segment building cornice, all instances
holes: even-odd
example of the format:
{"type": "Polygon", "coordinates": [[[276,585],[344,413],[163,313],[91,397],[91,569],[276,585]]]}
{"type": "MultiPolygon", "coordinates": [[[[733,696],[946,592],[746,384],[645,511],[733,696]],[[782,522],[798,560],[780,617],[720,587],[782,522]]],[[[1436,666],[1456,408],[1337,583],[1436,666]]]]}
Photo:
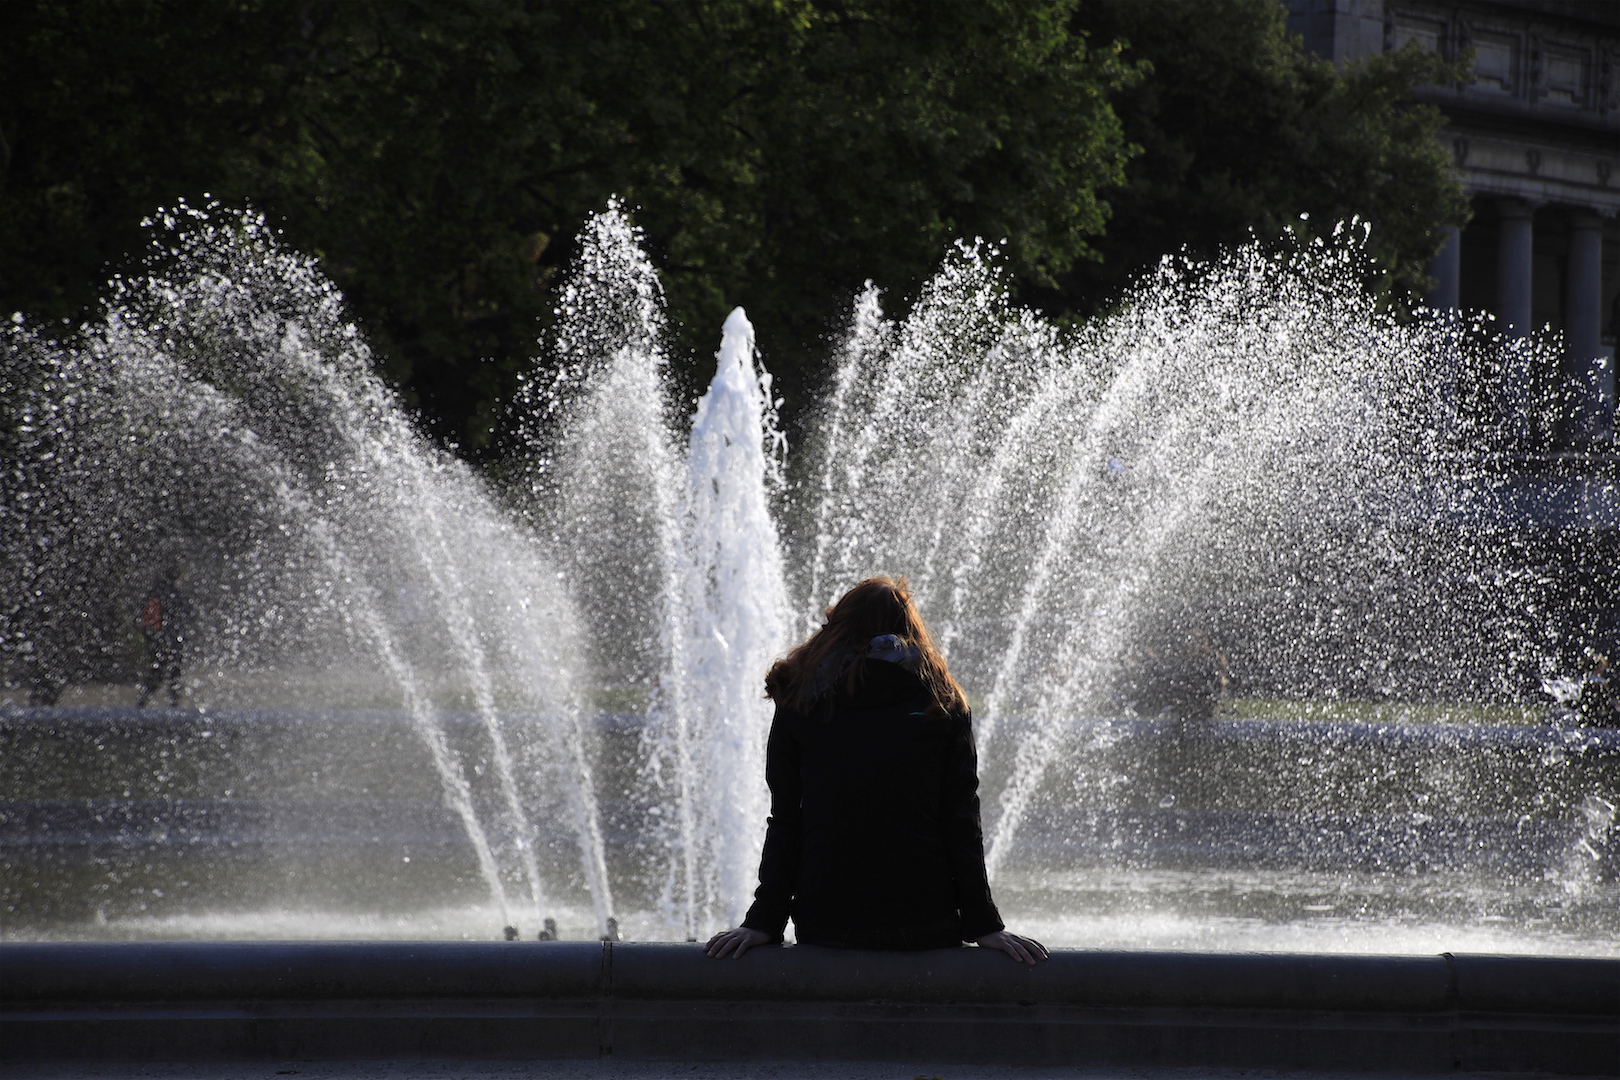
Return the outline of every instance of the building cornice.
{"type": "Polygon", "coordinates": [[[1471,127],[1461,122],[1449,126],[1442,135],[1452,150],[1459,177],[1469,194],[1519,197],[1536,204],[1555,204],[1589,209],[1609,217],[1620,212],[1620,153],[1595,153],[1563,146],[1556,139],[1528,140],[1487,127],[1471,127]]]}

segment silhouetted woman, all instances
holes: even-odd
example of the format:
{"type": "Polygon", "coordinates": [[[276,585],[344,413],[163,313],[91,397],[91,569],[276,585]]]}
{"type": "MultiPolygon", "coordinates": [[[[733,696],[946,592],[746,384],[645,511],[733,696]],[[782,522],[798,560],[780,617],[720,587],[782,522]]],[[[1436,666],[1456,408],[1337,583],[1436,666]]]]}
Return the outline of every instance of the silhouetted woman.
{"type": "Polygon", "coordinates": [[[740,956],[755,945],[781,941],[791,916],[799,943],[847,948],[908,950],[955,947],[969,940],[1031,964],[1048,956],[1041,943],[1006,932],[990,893],[984,862],[974,741],[966,698],[936,649],[904,582],[879,577],[860,582],[827,611],[825,625],[771,668],[766,678],[766,695],[777,703],[767,749],[766,777],[772,800],[755,901],[740,927],[717,934],[705,947],[710,957],[740,956]]]}

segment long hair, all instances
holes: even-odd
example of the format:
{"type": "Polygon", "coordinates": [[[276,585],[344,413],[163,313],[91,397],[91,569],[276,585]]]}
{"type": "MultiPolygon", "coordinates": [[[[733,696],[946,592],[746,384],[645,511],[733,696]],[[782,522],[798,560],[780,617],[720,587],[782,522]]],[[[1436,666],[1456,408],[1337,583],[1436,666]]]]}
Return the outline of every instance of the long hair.
{"type": "Polygon", "coordinates": [[[873,638],[891,633],[920,654],[917,673],[939,710],[964,714],[968,708],[965,694],[951,674],[915,604],[905,578],[874,577],[859,582],[825,612],[825,624],[771,667],[765,679],[766,697],[803,713],[817,697],[817,675],[826,664],[834,673],[844,664],[844,689],[853,693],[858,687],[863,665],[844,661],[863,657],[873,638]]]}

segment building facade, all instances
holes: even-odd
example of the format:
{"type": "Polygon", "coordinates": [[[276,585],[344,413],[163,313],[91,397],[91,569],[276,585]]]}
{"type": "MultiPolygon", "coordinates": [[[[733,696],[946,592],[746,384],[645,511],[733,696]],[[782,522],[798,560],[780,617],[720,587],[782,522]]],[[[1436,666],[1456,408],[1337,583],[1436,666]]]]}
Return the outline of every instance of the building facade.
{"type": "Polygon", "coordinates": [[[1615,337],[1620,311],[1620,3],[1615,0],[1548,2],[1493,0],[1288,0],[1289,26],[1317,54],[1345,64],[1416,42],[1452,61],[1472,50],[1472,79],[1449,85],[1424,87],[1417,96],[1441,109],[1448,120],[1441,136],[1472,203],[1473,219],[1459,234],[1455,229],[1433,266],[1435,307],[1491,312],[1511,336],[1548,328],[1563,335],[1566,350],[1563,371],[1531,373],[1523,392],[1527,416],[1536,409],[1532,398],[1560,394],[1562,418],[1549,437],[1564,447],[1608,448],[1615,439],[1615,337]]]}

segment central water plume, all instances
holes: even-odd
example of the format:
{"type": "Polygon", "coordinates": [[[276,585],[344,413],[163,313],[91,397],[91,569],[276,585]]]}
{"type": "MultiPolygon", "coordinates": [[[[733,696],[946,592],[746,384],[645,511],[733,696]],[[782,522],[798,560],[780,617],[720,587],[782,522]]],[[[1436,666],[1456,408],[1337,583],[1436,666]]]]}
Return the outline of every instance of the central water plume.
{"type": "MultiPolygon", "coordinates": [[[[664,918],[689,938],[740,920],[762,841],[765,812],[763,750],[770,710],[762,695],[764,671],[782,650],[789,612],[779,540],[769,501],[781,485],[782,442],[768,378],[757,366],[753,329],[740,308],[726,320],[715,376],[697,406],[682,446],[678,411],[663,387],[661,290],[633,229],[615,204],[587,223],[574,276],[566,289],[555,340],[562,373],[544,392],[527,398],[530,415],[561,418],[552,453],[539,460],[533,488],[574,564],[576,587],[592,615],[592,669],[607,694],[645,707],[644,774],[654,796],[651,832],[665,852],[664,918]]],[[[531,444],[543,446],[549,432],[530,427],[531,444]]]]}
{"type": "Polygon", "coordinates": [[[686,891],[691,937],[707,912],[729,926],[740,923],[761,850],[765,818],[764,749],[769,709],[762,692],[763,672],[783,652],[789,609],[776,525],[766,501],[778,466],[763,443],[775,433],[769,377],[756,370],[753,328],[739,308],[727,318],[716,377],[699,403],[691,429],[683,520],[689,528],[673,618],[682,632],[671,652],[662,715],[655,714],[654,728],[680,764],[683,830],[680,886],[686,891]]]}

